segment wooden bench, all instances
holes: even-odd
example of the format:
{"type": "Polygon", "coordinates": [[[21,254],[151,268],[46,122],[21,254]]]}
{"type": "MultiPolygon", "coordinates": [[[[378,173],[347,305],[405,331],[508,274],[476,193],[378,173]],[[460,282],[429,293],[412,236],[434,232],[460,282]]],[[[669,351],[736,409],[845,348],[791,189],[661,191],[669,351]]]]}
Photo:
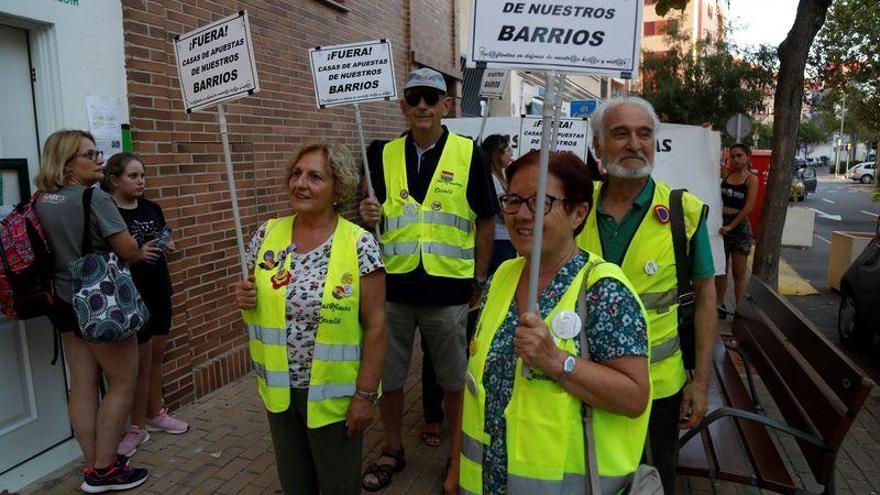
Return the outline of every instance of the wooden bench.
{"type": "Polygon", "coordinates": [[[732,326],[735,345],[718,344],[715,352],[713,381],[710,386],[708,412],[701,424],[681,435],[678,474],[737,482],[785,494],[804,493],[806,488],[795,481],[769,431],[793,437],[817,483],[823,486],[826,494],[835,493],[834,475],[837,452],[874,383],[823,336],[796,310],[761,280],[752,277],[743,300],[737,307],[732,326]],[[755,391],[754,376],[755,372],[782,416],[781,420],[768,417],[755,391]]]}

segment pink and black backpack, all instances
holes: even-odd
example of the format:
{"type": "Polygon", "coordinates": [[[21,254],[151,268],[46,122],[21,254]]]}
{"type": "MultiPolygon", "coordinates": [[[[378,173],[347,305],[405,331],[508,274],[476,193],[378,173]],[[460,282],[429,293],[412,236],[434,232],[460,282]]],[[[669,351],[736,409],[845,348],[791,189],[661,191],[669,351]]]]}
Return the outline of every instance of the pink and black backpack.
{"type": "Polygon", "coordinates": [[[0,313],[8,319],[23,320],[46,315],[54,302],[53,272],[54,268],[52,254],[34,208],[34,203],[41,193],[37,191],[30,201],[22,201],[0,220],[0,260],[3,264],[0,268],[0,313]]]}

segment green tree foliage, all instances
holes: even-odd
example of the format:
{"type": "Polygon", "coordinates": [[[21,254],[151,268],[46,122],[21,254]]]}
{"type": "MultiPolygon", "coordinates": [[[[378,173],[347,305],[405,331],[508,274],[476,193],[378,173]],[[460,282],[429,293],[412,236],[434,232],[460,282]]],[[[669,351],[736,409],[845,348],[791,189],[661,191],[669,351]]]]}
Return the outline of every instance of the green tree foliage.
{"type": "Polygon", "coordinates": [[[801,150],[805,149],[809,152],[815,144],[821,143],[827,140],[828,134],[815,120],[805,120],[800,123],[798,130],[798,137],[797,141],[798,145],[801,150]]]}
{"type": "Polygon", "coordinates": [[[641,96],[652,102],[662,121],[694,125],[709,123],[715,130],[724,130],[727,119],[738,113],[753,114],[763,106],[766,95],[770,94],[774,81],[773,54],[768,48],[735,56],[731,45],[720,39],[691,40],[687,33],[677,28],[680,23],[680,16],[673,16],[673,22],[665,35],[671,49],[665,53],[643,53],[641,65],[642,88],[641,96]]]}
{"type": "Polygon", "coordinates": [[[659,0],[656,5],[656,10],[657,14],[661,16],[665,16],[670,10],[675,9],[683,11],[686,7],[689,1],[690,0],[659,0]]]}
{"type": "Polygon", "coordinates": [[[811,60],[816,80],[832,91],[823,103],[826,110],[839,105],[844,92],[846,93],[847,119],[853,120],[854,129],[871,129],[876,134],[880,129],[880,3],[876,0],[836,0],[829,9],[827,19],[813,46],[811,60]]]}

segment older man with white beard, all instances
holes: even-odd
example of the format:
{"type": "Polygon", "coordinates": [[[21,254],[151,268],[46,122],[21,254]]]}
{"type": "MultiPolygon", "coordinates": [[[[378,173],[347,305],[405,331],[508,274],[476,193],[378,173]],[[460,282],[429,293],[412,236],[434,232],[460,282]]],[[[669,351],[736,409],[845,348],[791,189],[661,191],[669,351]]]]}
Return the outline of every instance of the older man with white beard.
{"type": "Polygon", "coordinates": [[[651,178],[654,161],[656,131],[659,121],[651,104],[637,96],[610,99],[600,105],[592,116],[593,146],[607,173],[607,183],[595,187],[594,206],[578,239],[579,247],[600,254],[606,260],[619,265],[636,288],[647,310],[651,360],[652,406],[649,427],[649,459],[660,473],[666,495],[674,495],[676,466],[678,458],[678,430],[696,426],[705,414],[713,348],[716,336],[714,269],[706,224],[706,207],[697,197],[686,192],[682,196],[689,277],[693,286],[693,293],[679,293],[671,224],[670,201],[672,190],[665,182],[651,178]],[[688,311],[687,304],[695,304],[694,323],[696,336],[694,373],[689,382],[684,365],[679,337],[679,311],[688,311]]]}

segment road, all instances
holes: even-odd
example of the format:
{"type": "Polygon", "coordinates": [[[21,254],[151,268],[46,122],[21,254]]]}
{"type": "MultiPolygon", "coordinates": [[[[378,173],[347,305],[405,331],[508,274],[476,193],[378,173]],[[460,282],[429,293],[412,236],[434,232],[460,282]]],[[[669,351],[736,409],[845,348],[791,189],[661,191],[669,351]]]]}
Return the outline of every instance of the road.
{"type": "Polygon", "coordinates": [[[864,369],[876,382],[880,383],[880,339],[875,339],[872,346],[855,352],[842,346],[837,335],[837,315],[840,297],[827,283],[827,273],[833,231],[874,232],[880,203],[871,203],[869,194],[872,186],[867,186],[828,175],[817,169],[820,174],[816,193],[808,195],[805,201],[791,205],[817,209],[813,245],[810,249],[782,248],[782,258],[791,265],[797,273],[815,288],[820,294],[807,296],[788,296],[789,300],[831,340],[864,369]]]}

